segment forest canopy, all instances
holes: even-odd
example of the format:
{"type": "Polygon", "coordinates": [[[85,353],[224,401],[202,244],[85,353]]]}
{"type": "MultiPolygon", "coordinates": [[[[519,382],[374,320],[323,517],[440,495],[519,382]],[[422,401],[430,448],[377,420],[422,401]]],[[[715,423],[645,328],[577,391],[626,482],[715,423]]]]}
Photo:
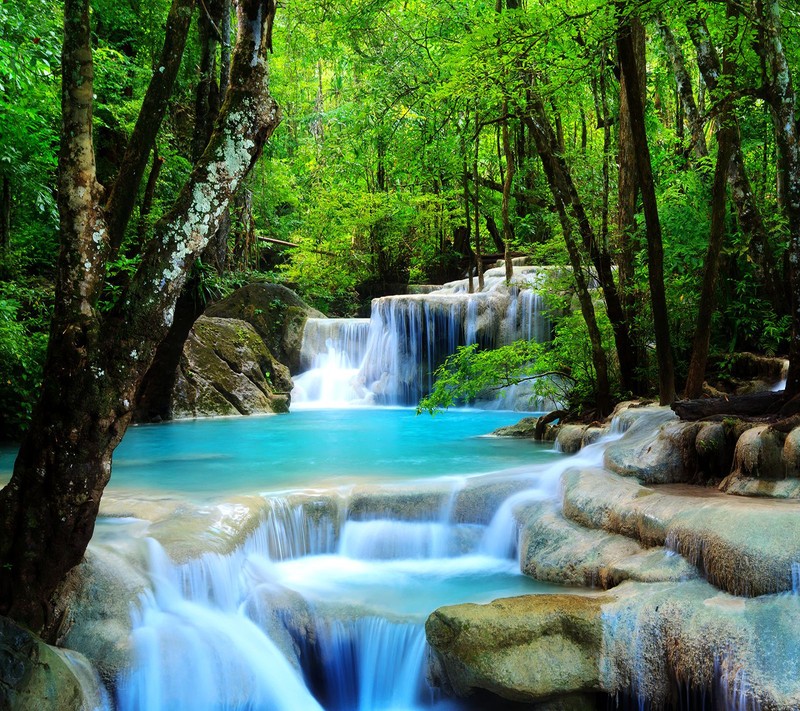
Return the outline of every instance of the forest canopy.
{"type": "MultiPolygon", "coordinates": [[[[791,240],[796,240],[797,122],[793,112],[800,59],[800,16],[793,4],[702,0],[691,3],[589,0],[468,2],[361,0],[349,3],[285,0],[276,14],[269,83],[285,118],[229,208],[229,226],[216,249],[204,253],[190,280],[201,306],[254,278],[283,282],[331,316],[364,313],[371,297],[401,291],[410,283],[438,283],[461,276],[469,264],[488,265],[509,251],[543,265],[570,266],[594,292],[580,305],[571,277],[551,302],[557,346],[549,365],[571,370],[576,358],[585,366],[581,398],[591,397],[604,366],[608,390],[617,396],[659,389],[658,324],[666,331],[678,389],[684,389],[701,315],[714,364],[736,350],[786,355],[791,346],[791,240]],[[663,307],[652,295],[653,240],[632,125],[620,37],[630,37],[631,66],[638,74],[654,201],[663,249],[663,307]],[[597,347],[609,355],[603,367],[597,347]]],[[[0,418],[4,434],[19,433],[30,419],[44,361],[59,237],[56,184],[63,5],[49,0],[20,0],[0,6],[0,247],[4,280],[0,286],[0,418]]],[[[237,26],[229,2],[216,1],[195,9],[169,105],[138,187],[122,246],[109,268],[101,302],[110,310],[141,257],[136,245],[172,204],[199,154],[221,100],[237,26]]],[[[117,174],[160,52],[169,1],[124,2],[91,2],[95,78],[94,134],[99,182],[108,185],[117,174]]]]}

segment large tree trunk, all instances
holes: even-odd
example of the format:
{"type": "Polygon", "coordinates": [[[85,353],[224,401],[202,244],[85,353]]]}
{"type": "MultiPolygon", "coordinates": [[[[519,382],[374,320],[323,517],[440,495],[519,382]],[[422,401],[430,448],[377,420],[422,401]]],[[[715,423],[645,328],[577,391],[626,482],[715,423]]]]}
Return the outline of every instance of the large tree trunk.
{"type": "MultiPolygon", "coordinates": [[[[771,252],[768,234],[745,168],[737,119],[734,113],[732,117],[737,129],[733,137],[732,157],[728,172],[728,179],[731,190],[731,199],[736,210],[738,222],[743,231],[748,237],[748,248],[751,259],[758,269],[764,290],[764,296],[770,303],[777,314],[786,313],[787,301],[781,282],[781,278],[771,252]]],[[[697,54],[697,61],[701,76],[701,85],[713,92],[717,92],[722,68],[720,60],[704,19],[699,17],[687,22],[687,28],[697,54]]],[[[733,46],[730,51],[736,51],[733,46]]]]}
{"type": "Polygon", "coordinates": [[[0,493],[0,611],[39,632],[52,627],[51,597],[66,573],[80,561],[92,534],[102,492],[110,477],[112,453],[129,424],[135,392],[172,320],[175,304],[189,268],[213,233],[236,188],[248,173],[280,118],[279,110],[268,92],[265,54],[270,46],[273,0],[240,0],[238,8],[239,36],[233,58],[230,89],[213,136],[170,212],[156,224],[135,276],[110,312],[100,312],[97,307],[112,247],[101,207],[102,189],[97,185],[92,140],[93,75],[88,0],[65,0],[65,31],[62,55],[62,146],[59,161],[59,203],[62,242],[56,288],[56,304],[44,374],[42,395],[16,461],[11,481],[0,493]]]}
{"type": "MultiPolygon", "coordinates": [[[[638,192],[638,181],[635,150],[631,130],[631,123],[625,75],[620,73],[619,123],[618,130],[618,197],[617,230],[620,247],[619,251],[618,266],[621,299],[628,322],[632,323],[637,311],[637,302],[634,284],[634,266],[636,223],[636,203],[638,192]]],[[[631,18],[633,44],[641,87],[646,87],[645,52],[645,34],[643,24],[636,18],[631,18]]]]}
{"type": "Polygon", "coordinates": [[[754,0],[755,22],[758,32],[757,47],[766,70],[768,100],[772,110],[778,153],[778,174],[784,177],[785,200],[784,207],[788,223],[789,237],[789,280],[791,321],[790,354],[790,365],[785,393],[788,400],[800,393],[800,128],[798,124],[797,99],[792,82],[792,76],[783,45],[780,16],[780,4],[778,0],[754,0]]]}
{"type": "Polygon", "coordinates": [[[649,148],[645,127],[642,94],[631,26],[622,22],[617,40],[620,63],[625,82],[625,87],[631,123],[631,129],[646,223],[649,283],[655,336],[659,378],[659,400],[662,405],[671,403],[675,398],[674,372],[669,325],[663,274],[663,248],[649,148]]]}

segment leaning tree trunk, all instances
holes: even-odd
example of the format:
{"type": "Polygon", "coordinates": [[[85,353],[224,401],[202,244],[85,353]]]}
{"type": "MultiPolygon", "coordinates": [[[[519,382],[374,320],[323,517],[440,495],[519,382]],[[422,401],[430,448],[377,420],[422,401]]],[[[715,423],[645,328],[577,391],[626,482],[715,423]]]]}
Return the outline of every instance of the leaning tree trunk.
{"type": "Polygon", "coordinates": [[[643,103],[631,26],[623,23],[619,29],[617,40],[621,69],[623,74],[631,123],[631,132],[645,215],[647,239],[648,270],[652,312],[653,316],[659,379],[659,399],[662,406],[671,403],[675,398],[674,372],[668,316],[663,274],[663,248],[649,148],[645,129],[643,103]]]}
{"type": "Polygon", "coordinates": [[[723,108],[723,113],[720,117],[720,127],[717,133],[718,141],[718,150],[712,196],[712,216],[709,243],[706,256],[702,288],[690,362],[685,390],[685,398],[696,398],[700,396],[704,380],[710,342],[711,325],[713,313],[720,257],[725,232],[726,190],[727,175],[733,148],[733,135],[735,128],[723,108]]]}
{"type": "Polygon", "coordinates": [[[691,79],[685,65],[683,54],[670,28],[664,19],[662,14],[658,14],[656,23],[673,70],[680,106],[683,111],[691,133],[692,149],[698,158],[706,157],[708,153],[703,126],[703,118],[698,111],[693,92],[691,79]]]}
{"type": "Polygon", "coordinates": [[[65,31],[62,55],[62,145],[59,160],[59,205],[61,225],[61,249],[56,287],[56,304],[44,374],[42,395],[16,461],[11,481],[0,493],[0,611],[38,631],[53,630],[51,598],[67,572],[79,562],[92,535],[101,496],[111,474],[111,458],[130,421],[132,402],[137,388],[173,318],[175,304],[189,268],[214,231],[235,190],[252,167],[281,116],[268,90],[266,54],[270,46],[274,6],[271,0],[240,0],[238,7],[238,37],[232,63],[230,88],[212,138],[171,210],[155,226],[135,276],[110,312],[100,312],[98,303],[112,246],[101,206],[102,191],[96,180],[92,133],[93,74],[88,0],[65,0],[65,31]]]}
{"type": "Polygon", "coordinates": [[[526,118],[530,129],[534,134],[538,151],[543,164],[550,166],[546,174],[551,191],[555,199],[560,201],[573,213],[585,250],[590,257],[602,289],[607,313],[612,326],[622,382],[625,389],[632,389],[635,366],[634,350],[628,325],[614,280],[610,255],[603,245],[599,245],[596,235],[579,195],[566,162],[558,152],[558,138],[549,122],[544,105],[539,99],[531,97],[531,115],[526,118]]]}
{"type": "Polygon", "coordinates": [[[602,344],[602,337],[597,321],[592,299],[585,276],[579,247],[574,237],[571,223],[565,206],[565,191],[561,185],[560,176],[561,167],[553,151],[558,139],[549,122],[543,106],[539,100],[533,100],[533,111],[526,118],[528,126],[535,141],[538,153],[554,199],[567,249],[581,311],[589,334],[592,356],[592,362],[597,378],[596,394],[598,410],[602,416],[609,413],[611,405],[611,398],[607,359],[602,344]]]}

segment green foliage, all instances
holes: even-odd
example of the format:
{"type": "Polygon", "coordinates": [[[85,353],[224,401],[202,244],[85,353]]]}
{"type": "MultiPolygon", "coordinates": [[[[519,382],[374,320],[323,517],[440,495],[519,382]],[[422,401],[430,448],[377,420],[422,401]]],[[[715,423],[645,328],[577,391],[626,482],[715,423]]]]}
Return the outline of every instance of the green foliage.
{"type": "Polygon", "coordinates": [[[49,300],[39,284],[25,286],[13,283],[7,283],[0,286],[0,431],[6,437],[14,437],[22,431],[29,421],[37,395],[47,342],[46,325],[49,319],[49,300]]]}

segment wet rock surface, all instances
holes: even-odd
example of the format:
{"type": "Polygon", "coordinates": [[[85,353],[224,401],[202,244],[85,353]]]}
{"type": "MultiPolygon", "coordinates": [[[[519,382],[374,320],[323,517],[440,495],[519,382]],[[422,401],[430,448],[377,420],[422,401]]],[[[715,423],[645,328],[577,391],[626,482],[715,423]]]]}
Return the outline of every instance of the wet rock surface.
{"type": "Polygon", "coordinates": [[[61,650],[50,646],[34,635],[7,618],[0,616],[0,707],[6,711],[91,711],[101,699],[101,693],[91,677],[90,667],[84,658],[76,652],[61,650]],[[82,670],[86,670],[88,678],[83,681],[80,677],[82,670]]]}

